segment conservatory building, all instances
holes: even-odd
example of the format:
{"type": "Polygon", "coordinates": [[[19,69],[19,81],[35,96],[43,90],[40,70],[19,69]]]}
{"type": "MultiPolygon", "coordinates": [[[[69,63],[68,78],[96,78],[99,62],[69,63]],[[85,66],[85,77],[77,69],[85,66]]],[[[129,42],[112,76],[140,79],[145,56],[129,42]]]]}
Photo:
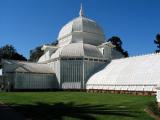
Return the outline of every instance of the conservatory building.
{"type": "Polygon", "coordinates": [[[109,42],[105,42],[105,35],[101,27],[94,21],[85,17],[83,11],[82,6],[78,17],[72,20],[62,27],[59,33],[58,38],[58,45],[54,46],[43,45],[42,50],[44,50],[44,54],[39,59],[37,63],[22,62],[20,61],[3,60],[3,74],[6,78],[5,83],[6,88],[15,89],[73,89],[86,89],[86,84],[90,76],[105,67],[110,61],[110,60],[123,57],[121,53],[115,50],[114,46],[109,42]]]}
{"type": "Polygon", "coordinates": [[[79,13],[79,16],[68,23],[60,30],[58,37],[58,45],[53,47],[54,46],[45,46],[45,44],[42,48],[45,52],[45,54],[39,59],[38,63],[43,63],[47,64],[55,71],[59,85],[59,88],[66,89],[86,89],[86,85],[88,78],[99,70],[103,68],[109,63],[111,59],[120,58],[124,56],[113,48],[115,47],[110,43],[106,42],[105,41],[105,36],[103,31],[101,27],[94,21],[84,16],[82,6],[79,13]]]}
{"type": "Polygon", "coordinates": [[[144,91],[155,92],[155,89],[160,80],[160,74],[159,70],[160,64],[160,54],[141,55],[143,56],[125,58],[121,53],[117,51],[112,43],[106,41],[105,35],[101,27],[94,21],[88,18],[84,15],[82,7],[81,8],[78,17],[72,20],[62,27],[57,38],[58,44],[54,46],[52,45],[44,45],[41,49],[45,52],[39,59],[37,63],[23,62],[22,61],[4,60],[2,61],[3,73],[3,78],[4,88],[8,90],[31,90],[62,89],[87,89],[88,91],[93,90],[134,91],[144,91]]]}

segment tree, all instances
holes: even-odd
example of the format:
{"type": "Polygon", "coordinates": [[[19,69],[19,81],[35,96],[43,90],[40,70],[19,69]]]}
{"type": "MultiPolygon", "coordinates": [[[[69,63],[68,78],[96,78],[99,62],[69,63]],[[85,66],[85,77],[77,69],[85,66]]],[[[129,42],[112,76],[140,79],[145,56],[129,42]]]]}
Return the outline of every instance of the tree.
{"type": "Polygon", "coordinates": [[[124,51],[123,47],[122,49],[122,44],[123,44],[120,38],[116,36],[114,36],[110,38],[109,37],[108,42],[110,42],[114,45],[115,45],[116,50],[120,52],[125,56],[123,57],[128,57],[129,55],[128,56],[128,51],[124,51]]]}
{"type": "Polygon", "coordinates": [[[156,36],[156,40],[154,40],[154,42],[157,46],[158,49],[154,52],[159,53],[160,51],[160,34],[157,34],[156,36]]]}
{"type": "Polygon", "coordinates": [[[123,57],[129,57],[128,51],[124,51],[122,54],[125,56],[123,57]]]}
{"type": "Polygon", "coordinates": [[[11,45],[8,44],[0,48],[0,50],[1,58],[8,59],[12,59],[13,58],[15,53],[16,53],[16,49],[11,45]]]}
{"type": "MultiPolygon", "coordinates": [[[[32,50],[30,50],[30,57],[29,61],[36,62],[38,61],[40,57],[44,54],[44,51],[42,50],[41,49],[42,46],[38,46],[32,50]]],[[[55,40],[54,42],[46,44],[46,45],[53,46],[59,45],[58,44],[58,40],[55,40]]]]}
{"type": "MultiPolygon", "coordinates": [[[[4,59],[18,60],[27,61],[27,59],[22,55],[17,52],[15,48],[11,45],[8,44],[0,48],[0,62],[1,64],[1,60],[4,59]]],[[[0,67],[1,69],[1,65],[0,67]]]]}
{"type": "Polygon", "coordinates": [[[27,61],[27,59],[22,55],[18,53],[15,53],[14,56],[14,60],[18,60],[27,61]]]}
{"type": "Polygon", "coordinates": [[[36,62],[37,62],[40,57],[44,54],[44,51],[42,50],[41,49],[42,46],[37,46],[39,47],[34,48],[36,49],[30,50],[30,57],[29,61],[36,62]]]}
{"type": "Polygon", "coordinates": [[[58,40],[57,40],[53,42],[49,45],[54,45],[54,46],[58,45],[58,40]]]}

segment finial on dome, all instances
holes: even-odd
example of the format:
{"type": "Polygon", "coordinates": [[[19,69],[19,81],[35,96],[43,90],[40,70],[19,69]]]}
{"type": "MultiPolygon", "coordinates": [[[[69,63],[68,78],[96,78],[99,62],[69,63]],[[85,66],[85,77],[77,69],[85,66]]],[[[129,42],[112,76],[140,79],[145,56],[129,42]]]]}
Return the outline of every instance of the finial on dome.
{"type": "Polygon", "coordinates": [[[80,16],[84,16],[83,10],[82,3],[81,4],[79,14],[80,16]]]}

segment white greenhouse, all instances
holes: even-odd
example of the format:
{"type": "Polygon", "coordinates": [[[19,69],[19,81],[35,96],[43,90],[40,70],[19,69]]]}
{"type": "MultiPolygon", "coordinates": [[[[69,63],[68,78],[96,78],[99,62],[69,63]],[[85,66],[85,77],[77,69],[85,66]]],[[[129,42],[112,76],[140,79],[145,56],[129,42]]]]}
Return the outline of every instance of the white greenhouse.
{"type": "Polygon", "coordinates": [[[39,59],[37,63],[23,62],[20,61],[4,60],[2,64],[3,70],[3,74],[4,88],[7,90],[31,90],[62,89],[74,89],[93,90],[116,91],[122,91],[143,92],[154,93],[157,85],[160,81],[160,54],[142,55],[143,56],[124,58],[123,54],[116,50],[114,45],[110,42],[106,42],[106,38],[102,28],[94,21],[88,18],[84,15],[82,6],[79,13],[79,16],[72,20],[62,27],[57,38],[59,44],[55,45],[44,45],[41,49],[45,52],[39,59]]]}
{"type": "Polygon", "coordinates": [[[91,89],[104,90],[111,90],[130,91],[145,91],[154,92],[156,91],[156,87],[160,82],[160,73],[159,69],[160,65],[160,54],[149,54],[151,55],[146,55],[134,57],[125,58],[121,59],[113,60],[102,70],[98,72],[89,78],[89,79],[86,86],[87,86],[86,89],[91,90],[91,89]]]}
{"type": "Polygon", "coordinates": [[[4,89],[9,90],[7,91],[14,90],[21,90],[32,89],[30,90],[39,89],[52,89],[57,88],[58,84],[55,73],[51,69],[48,65],[44,64],[31,63],[27,62],[18,61],[8,60],[4,60],[2,61],[3,65],[3,74],[5,82],[4,83],[4,89]]]}
{"type": "Polygon", "coordinates": [[[123,56],[121,53],[115,50],[115,46],[113,45],[109,42],[105,42],[105,35],[101,27],[94,21],[85,17],[82,8],[81,8],[79,16],[71,21],[64,25],[60,31],[57,40],[58,38],[58,45],[54,46],[50,46],[44,45],[41,50],[44,50],[44,55],[41,56],[38,62],[39,63],[48,64],[53,71],[54,69],[59,84],[59,88],[64,89],[85,89],[86,87],[86,83],[89,77],[98,71],[106,66],[110,61],[112,59],[122,58],[123,56]]]}

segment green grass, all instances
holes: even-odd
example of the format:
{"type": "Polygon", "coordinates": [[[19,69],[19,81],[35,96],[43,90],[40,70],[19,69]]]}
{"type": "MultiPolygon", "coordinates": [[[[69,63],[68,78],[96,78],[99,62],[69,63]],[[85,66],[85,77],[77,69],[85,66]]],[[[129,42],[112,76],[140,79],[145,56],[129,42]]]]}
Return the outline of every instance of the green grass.
{"type": "Polygon", "coordinates": [[[118,94],[100,93],[96,93],[74,92],[13,92],[7,93],[3,92],[1,93],[0,94],[0,102],[7,104],[15,109],[20,112],[21,112],[29,118],[31,118],[34,120],[53,120],[51,119],[62,120],[78,119],[87,120],[152,120],[154,119],[143,110],[147,108],[148,104],[152,103],[156,100],[154,96],[144,96],[122,95],[118,94]]]}

